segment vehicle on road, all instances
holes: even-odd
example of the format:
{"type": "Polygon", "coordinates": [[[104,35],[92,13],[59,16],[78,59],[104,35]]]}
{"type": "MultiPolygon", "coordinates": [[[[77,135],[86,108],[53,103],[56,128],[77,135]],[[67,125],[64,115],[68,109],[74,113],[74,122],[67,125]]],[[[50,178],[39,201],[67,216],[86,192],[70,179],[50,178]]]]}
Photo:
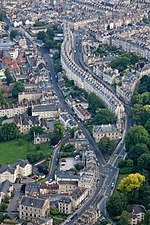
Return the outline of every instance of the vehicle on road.
{"type": "Polygon", "coordinates": [[[61,162],[66,162],[66,159],[63,158],[62,160],[61,158],[61,162]]]}
{"type": "Polygon", "coordinates": [[[75,213],[70,219],[71,222],[76,216],[77,218],[78,213],[75,213]]]}
{"type": "Polygon", "coordinates": [[[113,189],[115,185],[112,181],[111,188],[112,189],[113,189]]]}

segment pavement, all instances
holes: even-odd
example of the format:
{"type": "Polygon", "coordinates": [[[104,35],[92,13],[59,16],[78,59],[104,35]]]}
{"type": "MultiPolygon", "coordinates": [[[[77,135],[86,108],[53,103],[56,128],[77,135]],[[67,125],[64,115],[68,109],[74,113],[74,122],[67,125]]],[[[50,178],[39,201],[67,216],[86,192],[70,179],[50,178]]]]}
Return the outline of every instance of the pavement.
{"type": "Polygon", "coordinates": [[[66,171],[67,170],[69,170],[74,167],[74,165],[81,162],[82,161],[77,160],[73,158],[65,158],[66,162],[62,162],[61,161],[60,170],[66,171]]]}

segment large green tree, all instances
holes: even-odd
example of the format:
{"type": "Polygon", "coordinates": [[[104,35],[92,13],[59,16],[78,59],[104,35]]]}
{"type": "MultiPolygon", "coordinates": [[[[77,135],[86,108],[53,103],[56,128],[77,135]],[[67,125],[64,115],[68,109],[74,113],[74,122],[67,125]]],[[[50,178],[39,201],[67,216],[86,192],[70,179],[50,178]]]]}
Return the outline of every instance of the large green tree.
{"type": "Polygon", "coordinates": [[[89,105],[89,109],[91,113],[95,114],[97,109],[99,108],[103,108],[104,106],[100,99],[98,99],[100,98],[96,96],[95,93],[92,93],[88,94],[87,98],[89,105]]]}
{"type": "Polygon", "coordinates": [[[145,124],[144,128],[145,126],[145,128],[149,133],[150,135],[150,117],[145,124]]]}
{"type": "Polygon", "coordinates": [[[144,225],[150,225],[150,210],[148,210],[145,215],[145,218],[143,223],[141,224],[144,225]]]}
{"type": "Polygon", "coordinates": [[[18,36],[18,31],[16,30],[11,30],[10,34],[10,38],[12,41],[15,37],[16,39],[17,34],[18,36]]]}
{"type": "Polygon", "coordinates": [[[101,151],[105,156],[107,158],[112,154],[115,149],[115,145],[114,141],[111,141],[108,137],[104,136],[105,137],[101,138],[98,144],[98,146],[101,151]]]}
{"type": "Polygon", "coordinates": [[[127,206],[128,202],[127,203],[127,198],[124,194],[119,192],[115,192],[109,199],[106,206],[108,212],[110,216],[115,217],[121,215],[121,214],[123,210],[127,210],[127,206]]]}
{"type": "Polygon", "coordinates": [[[64,132],[64,127],[62,123],[58,120],[57,120],[54,125],[54,135],[58,137],[60,140],[63,136],[64,132]]]}
{"type": "Polygon", "coordinates": [[[1,141],[5,141],[15,139],[19,137],[20,133],[18,128],[15,123],[4,123],[1,128],[0,136],[1,141]]]}
{"type": "Polygon", "coordinates": [[[17,98],[19,93],[24,91],[25,89],[24,85],[21,81],[17,81],[14,85],[13,89],[12,90],[12,96],[15,98],[17,98]]]}
{"type": "Polygon", "coordinates": [[[142,104],[135,104],[131,110],[130,115],[130,116],[133,121],[134,122],[138,125],[144,125],[147,121],[150,116],[150,114],[142,104]]]}
{"type": "Polygon", "coordinates": [[[6,102],[4,95],[4,90],[2,89],[0,89],[0,104],[5,104],[6,102]]]}
{"type": "Polygon", "coordinates": [[[148,154],[143,154],[139,157],[138,161],[138,165],[140,171],[141,170],[143,169],[148,171],[149,173],[150,171],[150,153],[148,154]]]}
{"type": "Polygon", "coordinates": [[[143,126],[137,125],[139,126],[135,126],[131,128],[128,132],[126,136],[125,141],[126,150],[129,151],[130,151],[131,147],[136,146],[134,145],[142,143],[144,144],[148,144],[149,142],[149,135],[145,128],[143,126]]]}
{"type": "Polygon", "coordinates": [[[115,123],[115,121],[116,119],[114,114],[108,109],[99,109],[97,113],[94,117],[92,121],[92,122],[94,125],[109,124],[109,123],[111,124],[115,123]]]}
{"type": "Polygon", "coordinates": [[[13,79],[11,75],[10,76],[10,72],[8,68],[6,68],[4,74],[5,72],[5,75],[7,79],[7,83],[8,85],[13,82],[13,79]]]}
{"type": "Polygon", "coordinates": [[[54,31],[52,30],[54,29],[48,28],[46,33],[47,33],[50,39],[53,40],[53,39],[55,35],[54,31]]]}
{"type": "Polygon", "coordinates": [[[123,211],[121,214],[120,218],[117,224],[118,225],[130,225],[131,224],[130,221],[130,217],[128,212],[127,211],[123,211]]]}
{"type": "Polygon", "coordinates": [[[31,128],[29,132],[31,138],[33,141],[34,136],[34,132],[36,134],[43,134],[44,132],[43,128],[40,126],[35,126],[31,128]]]}
{"type": "Polygon", "coordinates": [[[141,144],[137,144],[130,149],[128,153],[128,157],[133,160],[135,166],[136,164],[137,166],[138,160],[138,159],[142,154],[149,153],[149,152],[148,148],[146,144],[140,143],[141,144]]]}

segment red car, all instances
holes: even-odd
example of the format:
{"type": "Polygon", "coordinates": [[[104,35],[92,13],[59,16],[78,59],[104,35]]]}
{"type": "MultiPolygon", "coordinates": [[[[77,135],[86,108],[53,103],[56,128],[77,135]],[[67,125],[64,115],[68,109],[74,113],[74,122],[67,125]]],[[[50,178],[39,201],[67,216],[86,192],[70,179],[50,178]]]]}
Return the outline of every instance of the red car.
{"type": "Polygon", "coordinates": [[[65,163],[62,163],[61,166],[65,166],[65,163]]]}

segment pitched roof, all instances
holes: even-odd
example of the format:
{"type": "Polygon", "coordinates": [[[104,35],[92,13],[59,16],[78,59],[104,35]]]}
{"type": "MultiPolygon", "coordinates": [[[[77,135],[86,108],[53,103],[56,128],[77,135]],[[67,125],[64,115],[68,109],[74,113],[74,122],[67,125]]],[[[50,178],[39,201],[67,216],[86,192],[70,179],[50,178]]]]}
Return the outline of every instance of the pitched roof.
{"type": "Polygon", "coordinates": [[[9,189],[12,185],[10,181],[6,180],[0,185],[0,192],[7,193],[9,189]]]}
{"type": "Polygon", "coordinates": [[[45,199],[37,198],[38,197],[34,198],[36,197],[30,197],[24,196],[21,201],[21,205],[25,206],[29,207],[27,206],[41,209],[43,206],[45,202],[45,199]]]}

